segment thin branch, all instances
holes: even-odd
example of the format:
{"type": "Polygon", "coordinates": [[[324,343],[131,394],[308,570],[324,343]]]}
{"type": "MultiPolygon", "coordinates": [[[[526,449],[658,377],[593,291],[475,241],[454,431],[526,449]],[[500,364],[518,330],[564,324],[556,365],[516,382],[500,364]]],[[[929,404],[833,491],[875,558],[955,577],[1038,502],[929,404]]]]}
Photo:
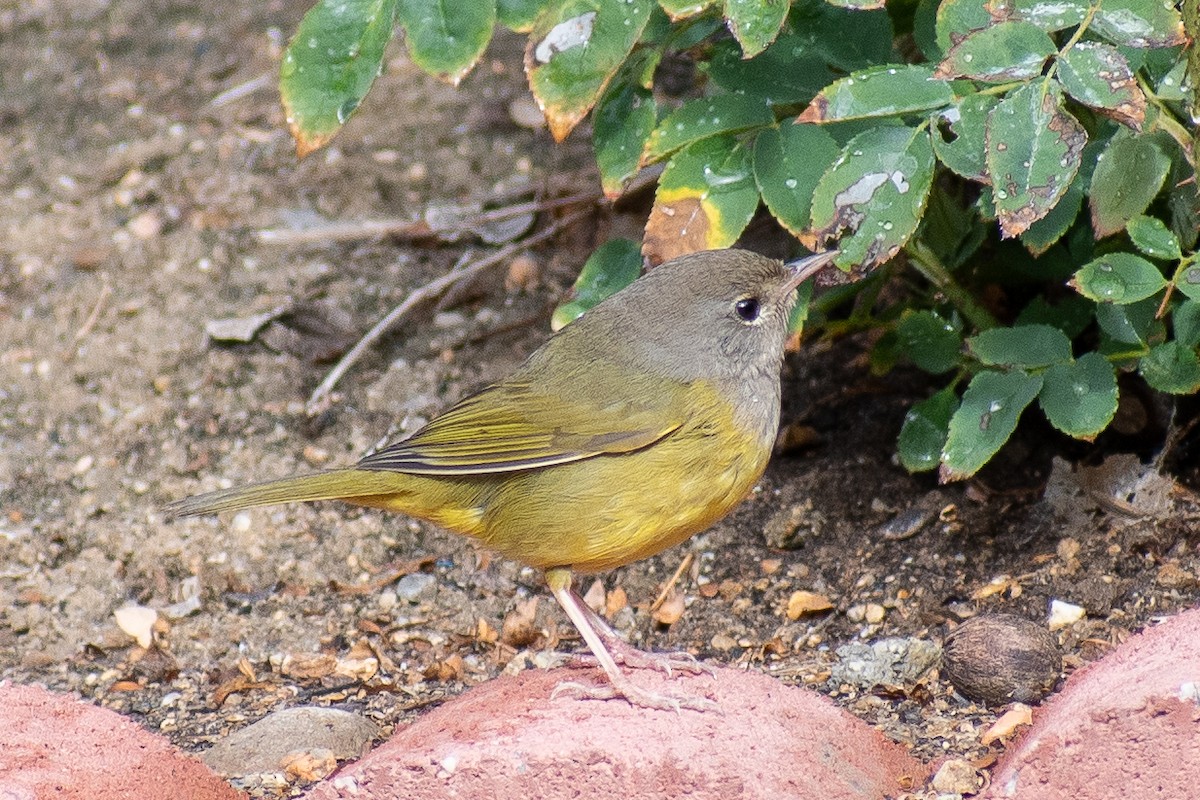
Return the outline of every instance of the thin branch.
{"type": "Polygon", "coordinates": [[[590,209],[585,209],[556,220],[541,231],[522,240],[511,243],[467,267],[447,273],[414,290],[397,306],[370,329],[336,364],[312,393],[306,405],[306,412],[310,417],[317,416],[331,405],[330,394],[342,377],[375,343],[415,309],[436,299],[460,281],[469,279],[489,268],[506,261],[521,251],[551,239],[561,231],[590,213],[590,209]]]}
{"type": "Polygon", "coordinates": [[[362,240],[387,236],[408,240],[436,238],[452,238],[469,233],[474,229],[490,223],[522,215],[552,210],[585,202],[594,203],[602,199],[594,193],[583,193],[566,197],[524,202],[463,217],[453,228],[441,229],[434,228],[424,219],[411,220],[391,219],[339,222],[300,229],[280,228],[264,229],[257,232],[259,242],[282,245],[306,244],[362,240]]]}

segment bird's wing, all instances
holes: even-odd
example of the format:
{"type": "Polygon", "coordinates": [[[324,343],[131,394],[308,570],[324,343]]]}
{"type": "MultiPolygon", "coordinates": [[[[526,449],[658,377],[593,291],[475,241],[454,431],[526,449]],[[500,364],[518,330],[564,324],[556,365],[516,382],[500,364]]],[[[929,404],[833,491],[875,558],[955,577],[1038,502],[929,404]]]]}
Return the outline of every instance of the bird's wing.
{"type": "Polygon", "coordinates": [[[501,473],[555,465],[606,454],[626,452],[646,447],[677,429],[683,420],[666,399],[672,392],[653,392],[645,399],[586,396],[574,391],[569,398],[540,392],[528,384],[512,382],[495,385],[460,402],[413,435],[362,459],[357,468],[434,475],[455,475],[501,473]]]}

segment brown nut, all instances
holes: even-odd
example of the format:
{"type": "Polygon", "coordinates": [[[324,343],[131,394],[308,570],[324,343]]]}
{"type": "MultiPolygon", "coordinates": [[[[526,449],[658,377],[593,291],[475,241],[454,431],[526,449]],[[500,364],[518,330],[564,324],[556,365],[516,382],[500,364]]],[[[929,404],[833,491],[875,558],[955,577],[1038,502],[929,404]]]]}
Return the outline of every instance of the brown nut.
{"type": "Polygon", "coordinates": [[[991,707],[1012,702],[1037,703],[1055,687],[1061,673],[1062,661],[1055,638],[1044,627],[1023,618],[1007,614],[991,614],[969,619],[946,636],[942,656],[942,673],[962,695],[991,707]]]}

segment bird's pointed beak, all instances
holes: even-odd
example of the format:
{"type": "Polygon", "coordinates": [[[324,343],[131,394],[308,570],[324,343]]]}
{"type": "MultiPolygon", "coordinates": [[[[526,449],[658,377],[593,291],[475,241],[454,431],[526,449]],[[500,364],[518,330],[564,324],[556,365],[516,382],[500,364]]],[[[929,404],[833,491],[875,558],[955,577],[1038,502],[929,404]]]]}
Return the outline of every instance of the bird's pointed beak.
{"type": "Polygon", "coordinates": [[[836,249],[803,257],[785,263],[785,265],[792,273],[783,289],[783,296],[787,296],[792,292],[803,282],[817,273],[832,261],[840,252],[836,249]]]}

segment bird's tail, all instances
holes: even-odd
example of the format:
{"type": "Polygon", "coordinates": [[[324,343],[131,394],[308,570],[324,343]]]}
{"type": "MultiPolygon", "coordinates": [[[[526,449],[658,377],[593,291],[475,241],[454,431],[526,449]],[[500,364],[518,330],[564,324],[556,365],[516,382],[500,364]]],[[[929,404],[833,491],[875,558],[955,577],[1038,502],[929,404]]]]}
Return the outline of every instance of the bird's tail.
{"type": "Polygon", "coordinates": [[[269,481],[207,493],[182,499],[168,504],[163,509],[168,518],[205,514],[273,504],[386,495],[397,491],[398,475],[389,472],[344,469],[269,481]]]}

